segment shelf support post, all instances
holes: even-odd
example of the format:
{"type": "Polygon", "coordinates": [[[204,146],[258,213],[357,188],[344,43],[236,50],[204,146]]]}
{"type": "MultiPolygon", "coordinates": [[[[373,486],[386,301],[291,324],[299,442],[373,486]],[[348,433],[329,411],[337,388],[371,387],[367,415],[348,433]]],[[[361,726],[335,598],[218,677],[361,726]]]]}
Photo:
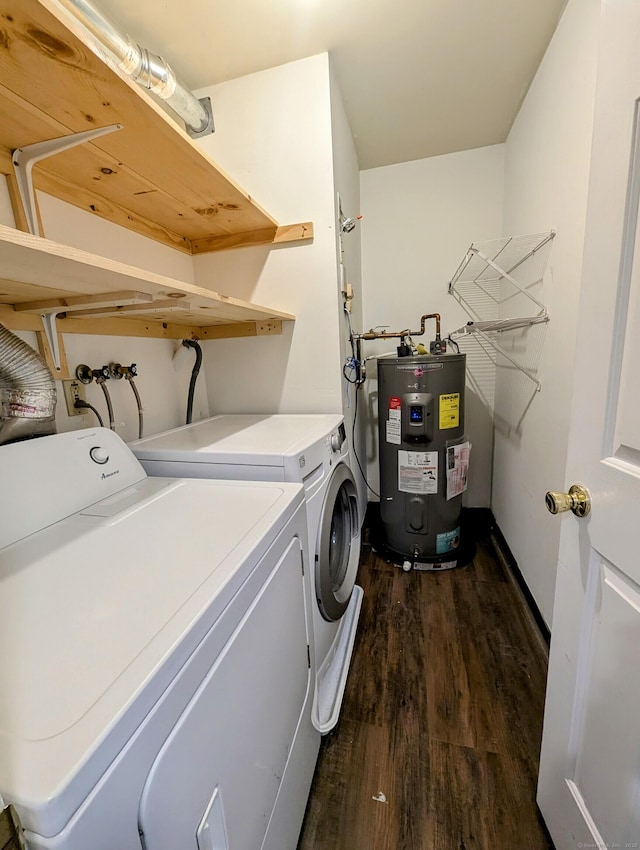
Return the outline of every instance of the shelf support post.
{"type": "MultiPolygon", "coordinates": [[[[29,232],[38,236],[42,235],[38,219],[36,201],[32,175],[33,165],[41,160],[89,141],[106,134],[122,129],[122,124],[115,124],[104,127],[52,139],[15,149],[12,154],[12,162],[18,189],[25,213],[29,232]]],[[[49,334],[45,324],[45,333],[49,334]]],[[[55,328],[55,316],[53,322],[55,328]]]]}

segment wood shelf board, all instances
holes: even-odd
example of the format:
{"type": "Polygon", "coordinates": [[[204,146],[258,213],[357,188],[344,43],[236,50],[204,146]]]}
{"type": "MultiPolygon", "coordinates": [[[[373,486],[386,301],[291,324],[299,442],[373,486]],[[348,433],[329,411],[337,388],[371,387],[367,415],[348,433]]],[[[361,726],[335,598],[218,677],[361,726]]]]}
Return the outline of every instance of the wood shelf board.
{"type": "Polygon", "coordinates": [[[8,172],[8,150],[52,137],[121,122],[125,128],[72,151],[68,151],[40,163],[34,171],[36,185],[48,191],[68,184],[79,192],[63,199],[84,207],[83,196],[95,197],[95,214],[102,215],[113,206],[131,212],[130,228],[144,233],[139,221],[147,219],[158,225],[159,231],[152,237],[164,242],[163,231],[190,241],[207,235],[215,237],[277,227],[277,223],[204,153],[202,149],[142,89],[104,63],[86,44],[81,27],[46,0],[6,0],[2,13],[3,49],[0,53],[0,110],[3,116],[0,140],[4,155],[0,159],[4,172],[8,172]]]}
{"type": "MultiPolygon", "coordinates": [[[[197,285],[177,280],[25,233],[0,225],[0,303],[13,304],[83,295],[90,296],[112,293],[118,290],[133,290],[152,295],[155,300],[185,299],[192,309],[180,314],[179,320],[173,311],[166,321],[197,325],[201,327],[250,321],[266,321],[273,319],[292,321],[295,317],[291,314],[220,294],[197,285]]],[[[147,317],[159,321],[166,319],[161,314],[147,317]]]]}
{"type": "MultiPolygon", "coordinates": [[[[186,205],[167,195],[164,190],[135,173],[124,163],[96,148],[94,144],[89,143],[51,157],[35,165],[33,173],[35,187],[82,208],[129,227],[173,246],[178,242],[185,242],[188,251],[189,236],[206,236],[211,230],[209,223],[186,205]],[[132,222],[136,222],[136,228],[132,228],[132,222]]],[[[21,139],[20,145],[49,138],[63,137],[69,134],[69,129],[59,121],[33,108],[31,104],[0,84],[0,103],[4,113],[12,117],[0,123],[0,165],[6,174],[12,171],[10,152],[21,139]]]]}
{"type": "Polygon", "coordinates": [[[148,305],[153,301],[153,297],[145,292],[128,291],[111,292],[104,295],[85,295],[62,298],[48,299],[26,302],[20,302],[15,305],[16,312],[30,312],[40,315],[44,313],[57,313],[69,311],[85,311],[90,308],[97,309],[102,309],[118,307],[148,305]]]}
{"type": "Polygon", "coordinates": [[[280,244],[313,240],[314,232],[312,221],[290,225],[279,226],[275,231],[271,228],[264,229],[218,237],[205,237],[191,241],[191,251],[194,255],[202,253],[227,250],[237,248],[268,244],[280,244]]]}
{"type": "MultiPolygon", "coordinates": [[[[159,321],[156,315],[150,321],[138,316],[134,319],[125,317],[110,318],[80,319],[69,317],[59,318],[57,323],[59,334],[82,334],[161,339],[194,339],[205,340],[253,337],[267,335],[277,335],[282,333],[282,320],[273,320],[253,322],[249,321],[211,326],[200,326],[177,322],[173,314],[169,321],[159,321]]],[[[33,331],[42,336],[42,327],[39,317],[32,314],[16,312],[11,306],[0,304],[0,323],[12,331],[33,331]]]]}

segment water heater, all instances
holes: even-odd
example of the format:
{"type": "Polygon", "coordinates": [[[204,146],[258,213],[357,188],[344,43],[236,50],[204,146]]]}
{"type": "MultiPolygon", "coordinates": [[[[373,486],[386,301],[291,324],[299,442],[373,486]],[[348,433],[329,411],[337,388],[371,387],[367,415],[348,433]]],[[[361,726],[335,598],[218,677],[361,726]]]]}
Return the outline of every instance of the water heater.
{"type": "Polygon", "coordinates": [[[448,569],[463,563],[461,529],[462,492],[466,487],[470,447],[464,436],[465,354],[439,354],[378,358],[380,509],[384,547],[388,555],[408,569],[412,566],[421,569],[448,569]]]}

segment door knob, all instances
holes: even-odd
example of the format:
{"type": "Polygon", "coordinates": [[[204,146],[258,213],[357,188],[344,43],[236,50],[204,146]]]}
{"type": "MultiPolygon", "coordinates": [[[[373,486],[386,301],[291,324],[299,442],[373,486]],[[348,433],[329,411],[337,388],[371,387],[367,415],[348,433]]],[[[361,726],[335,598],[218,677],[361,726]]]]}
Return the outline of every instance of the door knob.
{"type": "Polygon", "coordinates": [[[562,493],[550,491],[546,493],[545,500],[546,507],[550,513],[555,514],[571,510],[578,517],[584,517],[589,514],[591,507],[591,499],[588,490],[583,486],[579,484],[574,484],[570,488],[568,493],[562,493]]]}

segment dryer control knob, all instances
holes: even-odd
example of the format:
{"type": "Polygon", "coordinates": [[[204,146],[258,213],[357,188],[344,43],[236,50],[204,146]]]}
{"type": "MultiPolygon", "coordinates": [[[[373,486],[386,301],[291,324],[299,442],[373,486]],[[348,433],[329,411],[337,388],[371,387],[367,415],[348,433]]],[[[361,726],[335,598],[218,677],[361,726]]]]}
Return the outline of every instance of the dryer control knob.
{"type": "Polygon", "coordinates": [[[344,439],[340,431],[336,431],[331,435],[330,442],[331,448],[333,452],[338,452],[341,448],[344,442],[344,439]]]}
{"type": "Polygon", "coordinates": [[[99,446],[95,446],[91,448],[89,453],[92,460],[96,463],[102,465],[108,463],[109,457],[107,450],[99,446]]]}

